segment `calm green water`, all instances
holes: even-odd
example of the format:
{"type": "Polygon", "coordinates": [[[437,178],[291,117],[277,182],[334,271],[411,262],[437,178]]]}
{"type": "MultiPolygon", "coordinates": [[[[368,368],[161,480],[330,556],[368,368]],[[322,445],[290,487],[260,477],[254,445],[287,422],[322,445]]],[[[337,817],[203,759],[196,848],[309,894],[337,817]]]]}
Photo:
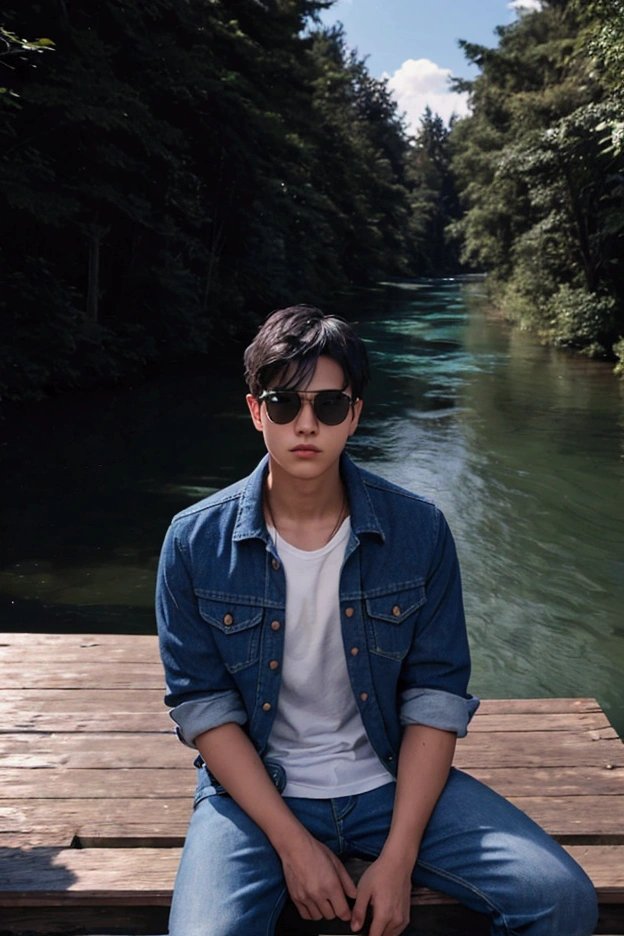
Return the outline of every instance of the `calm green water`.
{"type": "MultiPolygon", "coordinates": [[[[371,293],[361,307],[349,310],[369,344],[375,376],[359,432],[350,445],[353,458],[371,469],[437,501],[449,519],[460,553],[474,662],[472,690],[485,697],[596,696],[624,736],[624,388],[606,367],[539,347],[533,338],[491,319],[480,282],[409,284],[371,293]]],[[[159,545],[172,513],[249,471],[262,453],[261,439],[247,419],[238,350],[207,375],[169,378],[132,390],[51,401],[9,416],[0,425],[4,503],[0,555],[0,626],[5,630],[153,632],[152,592],[159,545]]]]}

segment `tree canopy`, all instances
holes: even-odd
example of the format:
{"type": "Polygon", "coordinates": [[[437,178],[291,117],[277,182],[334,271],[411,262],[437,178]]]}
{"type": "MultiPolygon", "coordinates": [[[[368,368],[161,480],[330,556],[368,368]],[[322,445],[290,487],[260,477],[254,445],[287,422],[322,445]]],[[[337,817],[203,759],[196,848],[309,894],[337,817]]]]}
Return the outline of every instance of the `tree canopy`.
{"type": "Polygon", "coordinates": [[[0,210],[5,234],[0,249],[0,396],[21,399],[205,353],[229,336],[245,333],[267,312],[286,301],[321,301],[386,277],[447,275],[464,269],[485,271],[504,314],[537,329],[546,340],[624,362],[624,78],[624,0],[543,0],[540,10],[524,11],[513,25],[499,27],[495,49],[463,41],[465,56],[481,71],[474,80],[456,80],[456,88],[470,93],[471,115],[447,125],[428,109],[411,138],[385,81],[371,76],[364,59],[350,49],[342,27],[322,28],[318,14],[334,0],[110,0],[32,4],[6,0],[0,20],[0,210]]]}
{"type": "Polygon", "coordinates": [[[457,87],[470,92],[472,115],[457,124],[452,134],[453,164],[465,214],[452,226],[451,233],[462,241],[463,258],[490,272],[500,303],[509,316],[537,329],[548,340],[606,358],[620,353],[624,323],[624,268],[621,261],[624,232],[624,150],[622,146],[622,41],[624,34],[624,4],[616,0],[544,2],[539,10],[523,13],[515,24],[498,29],[499,43],[495,50],[462,42],[467,58],[480,66],[481,74],[472,82],[457,82],[457,87]]]}
{"type": "Polygon", "coordinates": [[[203,352],[223,336],[234,334],[284,301],[314,301],[383,276],[423,273],[429,261],[418,253],[409,165],[410,139],[385,82],[371,77],[364,60],[349,50],[341,28],[321,29],[317,18],[328,0],[157,0],[149,5],[134,0],[26,5],[13,1],[3,5],[1,34],[21,51],[3,71],[7,93],[0,96],[0,212],[11,235],[1,244],[0,265],[4,288],[0,302],[0,394],[14,398],[123,373],[129,368],[203,352]],[[47,36],[54,49],[36,57],[25,47],[37,48],[36,36],[47,36]]]}

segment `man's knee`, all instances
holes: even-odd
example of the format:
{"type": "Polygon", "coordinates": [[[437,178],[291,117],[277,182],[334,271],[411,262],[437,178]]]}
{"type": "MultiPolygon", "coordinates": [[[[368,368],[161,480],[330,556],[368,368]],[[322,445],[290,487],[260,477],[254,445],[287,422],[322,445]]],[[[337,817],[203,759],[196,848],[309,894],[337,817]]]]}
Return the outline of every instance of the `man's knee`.
{"type": "Polygon", "coordinates": [[[522,933],[533,936],[591,936],[597,923],[598,909],[596,893],[592,883],[580,867],[562,851],[561,858],[533,869],[535,873],[526,875],[519,890],[520,901],[515,903],[515,910],[502,916],[500,934],[522,933]]]}
{"type": "Polygon", "coordinates": [[[598,918],[598,902],[594,886],[584,872],[575,864],[570,871],[555,883],[556,891],[556,908],[554,912],[555,922],[550,931],[553,935],[566,933],[570,936],[590,936],[594,931],[598,918]]]}

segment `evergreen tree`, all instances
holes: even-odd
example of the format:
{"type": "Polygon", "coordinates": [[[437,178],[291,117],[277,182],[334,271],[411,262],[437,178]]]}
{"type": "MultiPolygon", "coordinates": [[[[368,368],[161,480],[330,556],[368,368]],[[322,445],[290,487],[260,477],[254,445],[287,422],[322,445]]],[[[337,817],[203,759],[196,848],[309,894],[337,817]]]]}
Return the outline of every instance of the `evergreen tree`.
{"type": "Polygon", "coordinates": [[[499,48],[488,49],[463,42],[465,54],[482,69],[475,82],[458,82],[458,88],[471,92],[472,115],[458,123],[453,133],[454,165],[466,213],[452,228],[463,240],[465,258],[489,271],[505,311],[537,328],[551,340],[601,355],[610,354],[622,328],[623,284],[617,258],[622,228],[622,187],[614,153],[605,151],[596,129],[614,116],[614,106],[587,53],[586,32],[574,2],[544,2],[541,10],[525,13],[514,25],[499,29],[499,48]]]}
{"type": "Polygon", "coordinates": [[[462,215],[451,167],[451,127],[446,126],[442,118],[427,107],[421,120],[421,126],[416,136],[410,156],[410,171],[413,188],[412,201],[414,222],[419,224],[417,243],[423,263],[422,272],[428,275],[457,274],[462,268],[457,241],[450,241],[446,234],[447,227],[462,215]]]}
{"type": "Polygon", "coordinates": [[[409,141],[385,82],[371,78],[363,61],[348,51],[341,30],[320,30],[316,18],[329,0],[157,0],[149,5],[132,0],[27,5],[9,0],[3,10],[3,37],[21,53],[13,56],[0,102],[4,119],[0,131],[0,213],[7,234],[0,249],[4,288],[0,301],[0,393],[16,398],[92,380],[115,378],[131,369],[206,351],[219,335],[236,333],[280,303],[300,299],[317,300],[338,290],[369,283],[376,277],[414,270],[413,217],[407,173],[409,141]],[[16,36],[50,36],[55,52],[35,56],[16,36]]]}

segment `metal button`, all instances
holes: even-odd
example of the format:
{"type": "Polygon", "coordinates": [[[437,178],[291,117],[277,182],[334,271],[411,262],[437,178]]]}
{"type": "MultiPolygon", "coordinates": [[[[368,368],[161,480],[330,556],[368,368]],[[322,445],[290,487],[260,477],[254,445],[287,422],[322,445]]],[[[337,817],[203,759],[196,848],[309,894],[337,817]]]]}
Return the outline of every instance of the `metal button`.
{"type": "Polygon", "coordinates": [[[353,647],[350,652],[351,652],[351,655],[356,656],[359,652],[359,648],[357,647],[353,647]]]}
{"type": "Polygon", "coordinates": [[[351,618],[354,614],[354,608],[352,607],[347,607],[345,610],[345,615],[349,618],[351,618]]]}
{"type": "Polygon", "coordinates": [[[278,571],[280,567],[280,563],[277,559],[273,558],[272,562],[272,566],[274,570],[278,571]]]}
{"type": "Polygon", "coordinates": [[[271,660],[269,664],[269,668],[272,670],[276,670],[279,666],[279,662],[276,660],[271,660]]]}
{"type": "Polygon", "coordinates": [[[270,626],[272,630],[277,631],[280,629],[281,625],[279,621],[275,620],[273,621],[272,621],[270,626]]]}
{"type": "Polygon", "coordinates": [[[392,613],[395,617],[399,617],[401,614],[401,609],[398,605],[394,605],[392,609],[392,613]]]}
{"type": "Polygon", "coordinates": [[[271,704],[267,702],[265,702],[262,706],[263,711],[267,712],[271,710],[271,704]]]}
{"type": "Polygon", "coordinates": [[[364,702],[367,700],[368,696],[369,695],[365,692],[362,692],[360,695],[360,699],[364,702]]]}
{"type": "Polygon", "coordinates": [[[223,623],[227,626],[233,624],[234,620],[233,616],[229,613],[228,613],[224,616],[223,621],[223,623]]]}

